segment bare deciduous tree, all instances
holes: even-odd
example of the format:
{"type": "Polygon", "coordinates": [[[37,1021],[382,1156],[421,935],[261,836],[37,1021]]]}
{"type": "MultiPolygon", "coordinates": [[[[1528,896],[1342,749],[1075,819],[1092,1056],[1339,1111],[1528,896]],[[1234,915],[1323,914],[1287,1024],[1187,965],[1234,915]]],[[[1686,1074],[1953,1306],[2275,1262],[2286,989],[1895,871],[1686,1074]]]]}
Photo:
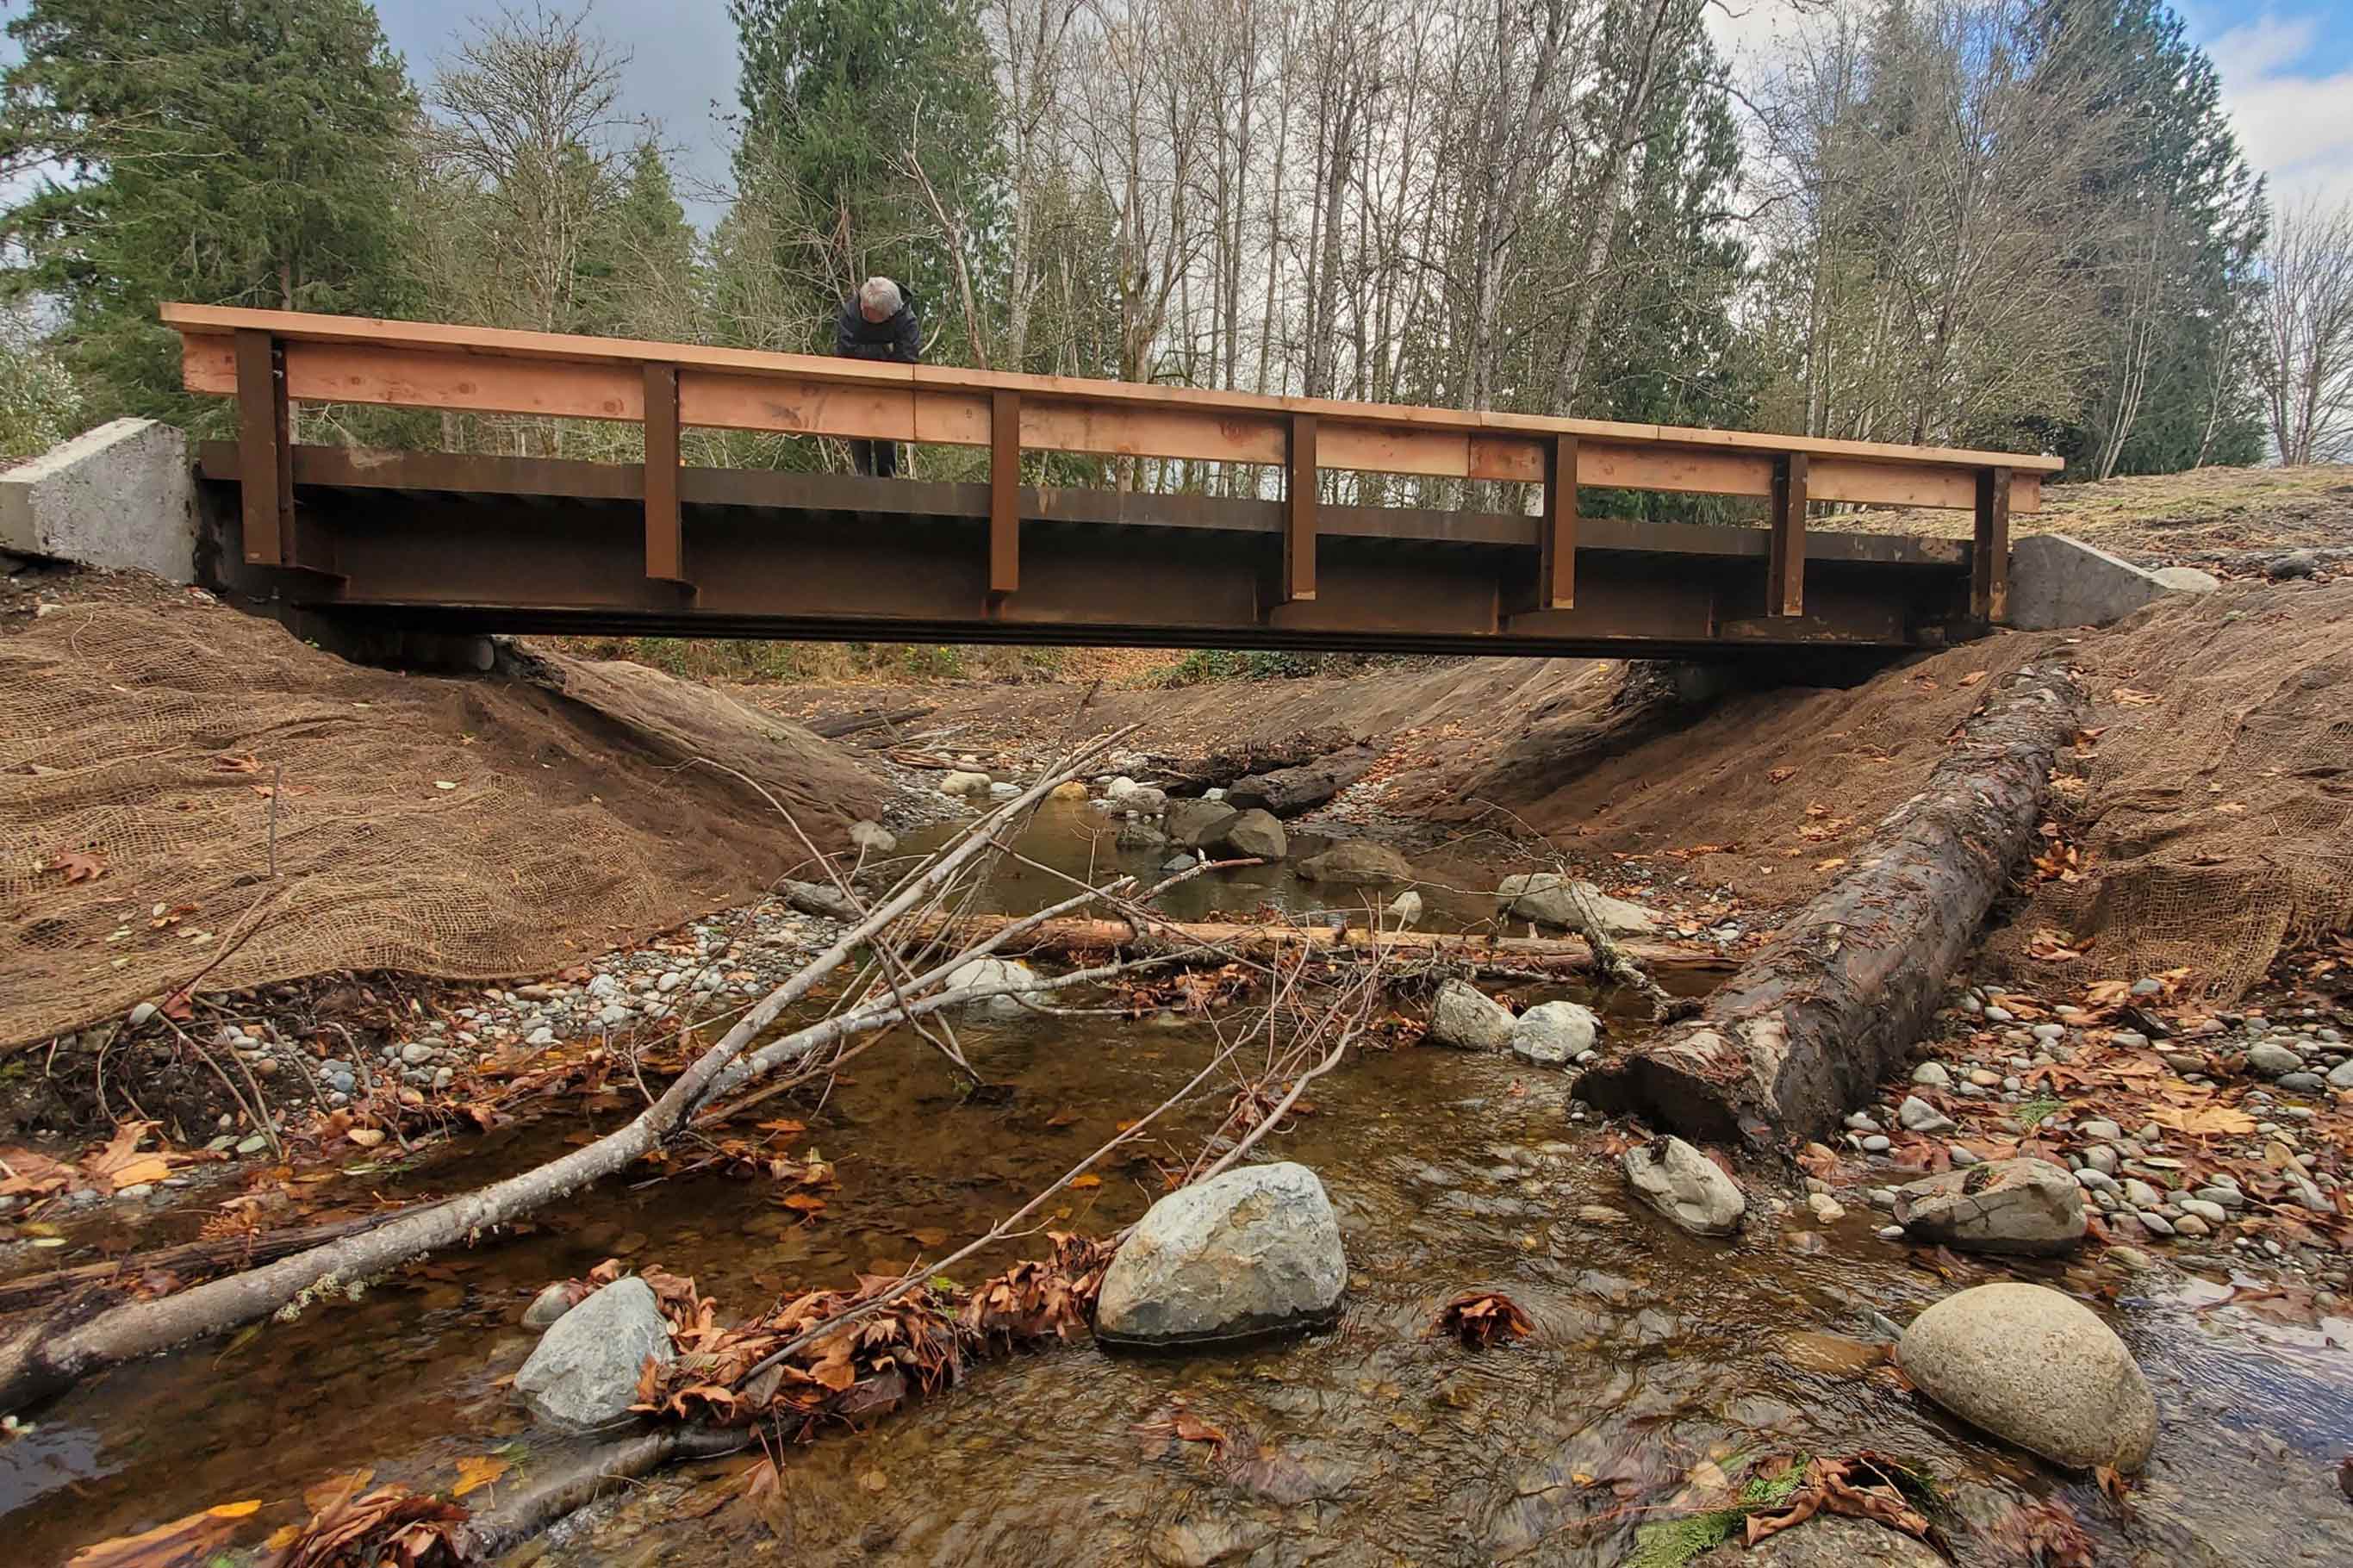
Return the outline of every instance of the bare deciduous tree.
{"type": "Polygon", "coordinates": [[[2327,207],[2313,202],[2277,215],[2263,256],[2268,288],[2262,316],[2263,338],[2260,377],[2274,442],[2284,465],[2333,462],[2353,458],[2353,204],[2327,207]]]}

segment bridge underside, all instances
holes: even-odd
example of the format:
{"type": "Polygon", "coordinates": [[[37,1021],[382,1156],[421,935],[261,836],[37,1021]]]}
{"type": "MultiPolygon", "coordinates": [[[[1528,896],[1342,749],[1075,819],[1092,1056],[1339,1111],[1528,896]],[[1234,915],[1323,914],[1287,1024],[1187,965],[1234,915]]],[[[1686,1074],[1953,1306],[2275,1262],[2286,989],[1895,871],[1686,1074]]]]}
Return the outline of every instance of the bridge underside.
{"type": "Polygon", "coordinates": [[[200,456],[207,526],[231,584],[358,627],[443,632],[609,633],[829,640],[1107,645],[1733,659],[1767,648],[1842,649],[1875,658],[1968,634],[1971,546],[1965,542],[1807,531],[1801,616],[1767,615],[1768,531],[1583,518],[1577,527],[1574,608],[1529,610],[1538,573],[1538,519],[1521,515],[1326,506],[1318,510],[1315,599],[1282,603],[1282,502],[1028,488],[1019,490],[1019,590],[989,594],[989,487],[728,468],[681,469],[684,580],[649,577],[643,465],[298,447],[291,451],[295,569],[241,566],[237,447],[216,442],[200,456]]]}

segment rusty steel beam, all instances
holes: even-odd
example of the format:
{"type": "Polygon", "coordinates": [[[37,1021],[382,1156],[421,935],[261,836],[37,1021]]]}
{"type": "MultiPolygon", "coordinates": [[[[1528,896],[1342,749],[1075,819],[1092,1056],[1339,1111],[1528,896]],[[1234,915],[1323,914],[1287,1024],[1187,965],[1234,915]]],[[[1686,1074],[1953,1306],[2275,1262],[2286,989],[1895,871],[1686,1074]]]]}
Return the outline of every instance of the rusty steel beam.
{"type": "Polygon", "coordinates": [[[1807,552],[1806,514],[1809,499],[1809,457],[1802,452],[1784,455],[1777,462],[1771,504],[1770,536],[1767,593],[1771,616],[1796,617],[1804,614],[1804,580],[1807,552]]]}
{"type": "MultiPolygon", "coordinates": [[[[1805,616],[1774,616],[1764,589],[1765,531],[1582,519],[1575,605],[1499,618],[1498,602],[1536,578],[1546,531],[1542,519],[1326,508],[1318,518],[1317,598],[1266,607],[1267,546],[1285,541],[1288,503],[1015,488],[1023,549],[1018,594],[991,602],[999,485],[889,482],[842,476],[679,468],[680,512],[694,542],[694,595],[645,574],[644,467],[301,447],[291,453],[298,517],[335,550],[343,578],[248,584],[331,616],[478,630],[602,629],[679,635],[1725,658],[1767,647],[1854,649],[1881,655],[1936,643],[1967,608],[1968,552],[1957,542],[1813,534],[1805,616]]],[[[200,449],[207,518],[225,533],[241,519],[239,448],[225,442],[200,449]]]]}
{"type": "Polygon", "coordinates": [[[2011,474],[2006,468],[1995,467],[1980,471],[1978,478],[1972,555],[1970,620],[1980,626],[2006,619],[2008,613],[2011,474]]]}
{"type": "Polygon", "coordinates": [[[666,363],[644,366],[644,575],[652,580],[686,582],[680,484],[681,430],[678,414],[677,367],[666,363]]]}

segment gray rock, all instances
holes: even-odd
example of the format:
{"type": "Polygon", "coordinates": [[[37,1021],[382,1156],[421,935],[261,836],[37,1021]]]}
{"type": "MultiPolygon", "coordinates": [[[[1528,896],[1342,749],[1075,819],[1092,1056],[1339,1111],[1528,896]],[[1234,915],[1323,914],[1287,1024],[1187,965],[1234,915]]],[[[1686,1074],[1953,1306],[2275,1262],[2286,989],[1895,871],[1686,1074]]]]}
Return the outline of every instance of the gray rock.
{"type": "Polygon", "coordinates": [[[1624,937],[1644,937],[1657,934],[1658,920],[1641,906],[1606,895],[1589,882],[1574,880],[1553,872],[1504,877],[1495,891],[1505,915],[1568,930],[1577,925],[1579,897],[1609,934],[1624,937]]]}
{"type": "Polygon", "coordinates": [[[1962,1144],[1948,1145],[1948,1155],[1954,1166],[1965,1168],[1982,1163],[1982,1157],[1962,1144]]]}
{"type": "Polygon", "coordinates": [[[575,1304],[565,1283],[558,1282],[543,1289],[526,1308],[521,1320],[522,1326],[534,1330],[544,1331],[571,1310],[575,1304]]]}
{"type": "Polygon", "coordinates": [[[2353,1058],[2348,1058],[2346,1061],[2339,1063],[2326,1075],[2326,1080],[2330,1088],[2341,1089],[2353,1089],[2353,1058]]]}
{"type": "Polygon", "coordinates": [[[1204,800],[1178,800],[1168,805],[1164,824],[1169,841],[1182,847],[1198,848],[1220,841],[1227,828],[1240,814],[1222,802],[1204,800]]]}
{"type": "Polygon", "coordinates": [[[156,1005],[149,1001],[142,1001],[134,1005],[130,1011],[127,1020],[128,1026],[134,1029],[142,1026],[155,1017],[159,1010],[156,1005]]]}
{"type": "Polygon", "coordinates": [[[1270,860],[1281,860],[1286,857],[1288,849],[1287,835],[1281,822],[1270,812],[1258,808],[1242,811],[1226,827],[1222,840],[1226,847],[1237,856],[1255,857],[1270,860]]]}
{"type": "Polygon", "coordinates": [[[1168,798],[1165,791],[1154,786],[1137,785],[1122,795],[1115,797],[1107,797],[1108,803],[1119,810],[1154,817],[1160,816],[1166,809],[1168,798]]]}
{"type": "Polygon", "coordinates": [[[1746,1212],[1746,1200],[1736,1184],[1701,1152],[1679,1138],[1670,1137],[1628,1152],[1622,1159],[1623,1173],[1639,1195],[1649,1205],[1677,1226],[1695,1235],[1715,1237],[1733,1235],[1740,1228],[1746,1212]]]}
{"type": "Polygon", "coordinates": [[[951,770],[944,774],[938,786],[941,794],[952,796],[962,796],[987,793],[992,781],[987,773],[964,770],[951,770]]]}
{"type": "Polygon", "coordinates": [[[1941,1088],[1949,1087],[1951,1080],[1948,1069],[1940,1063],[1929,1060],[1921,1064],[1915,1068],[1911,1075],[1911,1081],[1916,1085],[1941,1088]]]}
{"type": "Polygon", "coordinates": [[[432,1046],[421,1043],[411,1043],[402,1046],[399,1058],[404,1064],[410,1066],[422,1066],[436,1060],[439,1052],[432,1046]]]}
{"type": "Polygon", "coordinates": [[[1892,1146],[1892,1140],[1886,1134],[1873,1134],[1862,1138],[1861,1146],[1863,1152],[1873,1153],[1886,1152],[1892,1146]]]}
{"type": "Polygon", "coordinates": [[[1309,880],[1346,885],[1388,884],[1408,883],[1416,879],[1413,869],[1398,852],[1387,846],[1360,838],[1339,842],[1328,849],[1296,864],[1300,874],[1309,880]]]}
{"type": "Polygon", "coordinates": [[[1508,1042],[1512,1053],[1538,1066],[1565,1066],[1579,1054],[1593,1047],[1599,1030],[1599,1017],[1588,1008],[1575,1003],[1561,1001],[1538,1005],[1521,1016],[1514,1025],[1508,1042]]]}
{"type": "Polygon", "coordinates": [[[1347,1277],[1338,1224],[1320,1180],[1305,1166],[1284,1163],[1237,1168],[1166,1196],[1153,1205],[1117,1252],[1101,1288],[1095,1332],[1099,1340],[1113,1345],[1160,1346],[1247,1338],[1327,1322],[1336,1316],[1347,1277]]]}
{"type": "Polygon", "coordinates": [[[896,850],[898,842],[894,835],[879,824],[870,820],[860,820],[853,823],[848,831],[848,839],[852,847],[867,855],[889,855],[896,850]]]}
{"type": "Polygon", "coordinates": [[[2303,1059],[2296,1052],[2274,1041],[2266,1039],[2253,1043],[2245,1052],[2249,1067],[2267,1077],[2275,1078],[2299,1070],[2303,1066],[2303,1059]]]}
{"type": "Polygon", "coordinates": [[[1018,1016],[1025,1010],[1015,993],[1037,989],[1039,976],[1026,963],[986,956],[967,961],[950,973],[944,986],[951,991],[975,987],[1006,988],[1004,994],[973,1000],[965,1005],[999,1016],[1018,1016]]]}
{"type": "Polygon", "coordinates": [[[2198,1200],[2211,1204],[2227,1211],[2243,1207],[2246,1202],[2243,1193],[2235,1187],[2228,1187],[2218,1184],[2198,1189],[2193,1195],[2198,1200]]]}
{"type": "Polygon", "coordinates": [[[2127,1177],[2122,1185],[2126,1199],[2137,1208],[2155,1208],[2163,1202],[2163,1198],[2154,1186],[2140,1178],[2127,1177]]]}
{"type": "Polygon", "coordinates": [[[2121,1341],[2095,1314],[2074,1300],[2042,1286],[2011,1282],[1979,1286],[1937,1302],[1915,1319],[1899,1342],[1896,1360],[1918,1390],[1968,1424],[2068,1468],[2108,1466],[2129,1473],[2145,1464],[2157,1435],[2157,1405],[2147,1383],[2121,1341]]]}
{"type": "Polygon", "coordinates": [[[2113,1121],[2103,1119],[2091,1119],[2079,1124],[2078,1129],[2084,1137],[2103,1142],[2112,1143],[2121,1139],[2123,1135],[2122,1129],[2113,1121]]]}
{"type": "Polygon", "coordinates": [[[2201,1219],[2211,1226],[2217,1226],[2228,1223],[2228,1213],[2222,1205],[2212,1201],[2195,1197],[2177,1199],[2178,1205],[2187,1215],[2201,1219]]]}
{"type": "Polygon", "coordinates": [[[2280,1089],[2293,1092],[2315,1093],[2322,1091],[2327,1085],[2320,1074],[2300,1070],[2281,1075],[2275,1081],[2280,1089]]]}
{"type": "Polygon", "coordinates": [[[1746,1552],[1729,1546],[1694,1560],[1694,1568],[1945,1568],[1944,1559],[1919,1540],[1871,1521],[1831,1514],[1825,1510],[1798,1527],[1778,1531],[1746,1552]]]}
{"type": "Polygon", "coordinates": [[[2320,557],[2313,550],[2302,549],[2284,553],[2271,560],[2267,566],[2268,574],[2274,580],[2306,579],[2316,576],[2320,567],[2320,557]]]}
{"type": "Polygon", "coordinates": [[[2086,1225],[2081,1189],[2068,1171],[2044,1161],[2019,1157],[1931,1175],[1900,1188],[1893,1215],[1915,1239],[1982,1252],[2049,1256],[2069,1249],[2084,1236],[2086,1225]]]}
{"type": "Polygon", "coordinates": [[[1508,1009],[1461,979],[1449,979],[1441,984],[1433,1002],[1427,1037],[1438,1044],[1472,1050],[1499,1051],[1510,1047],[1516,1021],[1508,1009]]]}
{"type": "Polygon", "coordinates": [[[628,1420],[644,1361],[649,1355],[667,1363],[675,1354],[653,1291],[643,1280],[631,1276],[596,1291],[553,1323],[514,1379],[514,1387],[534,1416],[552,1425],[574,1430],[596,1429],[628,1420]]]}
{"type": "Polygon", "coordinates": [[[1899,1107],[1898,1120],[1906,1130],[1926,1133],[1950,1130],[1957,1124],[1926,1101],[1916,1096],[1907,1096],[1899,1107]]]}
{"type": "Polygon", "coordinates": [[[1022,793],[1018,786],[1011,783],[999,781],[992,783],[988,787],[988,794],[993,800],[1008,800],[1016,797],[1022,793]]]}
{"type": "Polygon", "coordinates": [[[1168,836],[1160,827],[1142,819],[1132,818],[1122,821],[1116,835],[1115,846],[1122,850],[1156,850],[1167,847],[1170,841],[1168,836]]]}
{"type": "Polygon", "coordinates": [[[1165,873],[1173,875],[1190,870],[1201,862],[1191,853],[1181,853],[1163,862],[1161,869],[1165,873]]]}

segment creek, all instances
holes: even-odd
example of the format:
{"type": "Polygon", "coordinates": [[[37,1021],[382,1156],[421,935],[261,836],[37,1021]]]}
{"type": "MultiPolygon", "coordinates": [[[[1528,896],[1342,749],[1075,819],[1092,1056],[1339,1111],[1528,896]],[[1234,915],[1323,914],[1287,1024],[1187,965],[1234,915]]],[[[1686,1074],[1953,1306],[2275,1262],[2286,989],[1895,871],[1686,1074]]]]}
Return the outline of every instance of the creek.
{"type": "MultiPolygon", "coordinates": [[[[1992,1268],[1881,1241],[1862,1195],[1830,1226],[1752,1188],[1752,1227],[1733,1244],[1695,1241],[1634,1204],[1564,1077],[1507,1058],[1420,1047],[1362,1052],[1310,1090],[1314,1110],[1261,1148],[1318,1171],[1342,1222],[1351,1272],[1345,1315],[1328,1331],[1278,1343],[1168,1359],[1108,1355],[1084,1342],[977,1363],[959,1387],[856,1431],[829,1431],[789,1450],[766,1518],[725,1500],[744,1460],[717,1461],[663,1475],[510,1554],[516,1564],[929,1563],[1622,1563],[1641,1523],[1721,1500],[1705,1487],[1754,1455],[1882,1450],[1934,1473],[1964,1526],[1952,1531],[1963,1564],[2006,1564],[1992,1531],[2012,1509],[2056,1498],[2083,1518],[2105,1563],[2262,1567],[2353,1562],[2353,1511],[2334,1474],[2353,1438],[2353,1322],[2286,1327],[2217,1300],[2227,1279],[2123,1271],[2093,1252],[2065,1262],[1992,1268]],[[2158,1391],[2164,1426],[2127,1522],[2091,1488],[1963,1428],[1905,1389],[1868,1348],[1927,1304],[1968,1283],[2029,1277],[2090,1299],[2125,1337],[2158,1391]],[[1505,1289],[1535,1321],[1530,1338],[1476,1351],[1429,1330],[1448,1300],[1471,1289],[1505,1289]],[[1178,1403],[1228,1435],[1226,1459],[1135,1433],[1178,1403]]],[[[449,1255],[281,1322],[115,1371],[35,1414],[36,1431],[0,1447],[0,1557],[34,1565],[216,1502],[259,1498],[252,1538],[303,1515],[302,1489],[339,1469],[446,1491],[460,1458],[498,1453],[518,1479],[564,1445],[533,1430],[503,1387],[534,1342],[516,1320],[538,1287],[613,1258],[689,1275],[730,1314],[949,1250],[1008,1212],[1187,1078],[1215,1047],[1214,1020],[1027,1017],[960,1022],[964,1047],[1010,1099],[969,1103],[936,1058],[894,1043],[856,1060],[828,1095],[762,1110],[797,1119],[839,1177],[814,1221],[778,1206],[771,1185],[710,1173],[607,1184],[474,1251],[449,1255]]],[[[1138,1217],[1224,1110],[1222,1090],[1187,1108],[1142,1156],[1058,1202],[1051,1227],[1105,1234],[1138,1217]]],[[[505,1129],[419,1170],[389,1166],[347,1178],[389,1198],[454,1190],[539,1162],[585,1135],[571,1116],[505,1129]]],[[[1170,913],[1322,907],[1332,893],[1274,868],[1189,885],[1170,913]]],[[[1071,872],[1119,858],[1075,813],[1041,817],[1024,850],[1071,872]]],[[[988,891],[997,908],[1038,908],[1063,885],[1017,867],[988,891]]],[[[1047,1247],[1038,1236],[963,1267],[965,1282],[1047,1247]]],[[[609,1130],[637,1108],[617,1092],[589,1107],[586,1133],[609,1130]]],[[[1431,897],[1430,924],[1462,923],[1493,902],[1431,897]]],[[[1462,887],[1492,886],[1492,868],[1463,865],[1462,887]]]]}

